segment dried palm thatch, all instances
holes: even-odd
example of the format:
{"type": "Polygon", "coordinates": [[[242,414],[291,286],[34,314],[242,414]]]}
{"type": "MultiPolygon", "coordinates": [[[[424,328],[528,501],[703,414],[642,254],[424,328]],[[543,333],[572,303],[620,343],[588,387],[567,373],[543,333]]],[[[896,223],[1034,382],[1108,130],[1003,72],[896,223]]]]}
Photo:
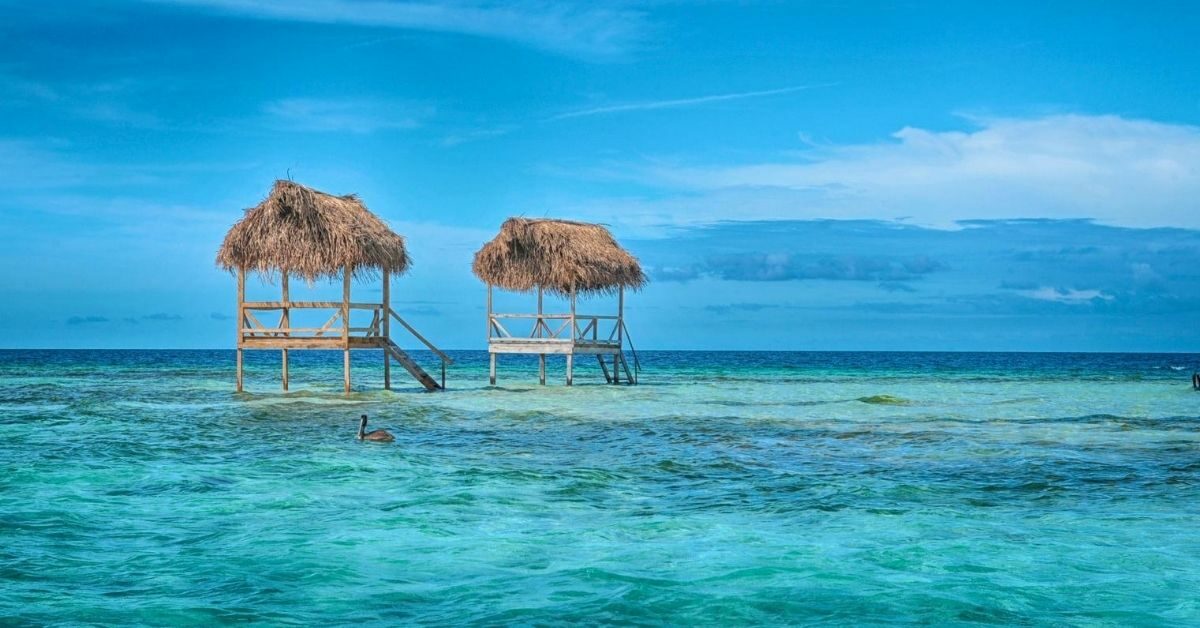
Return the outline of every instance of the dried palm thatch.
{"type": "Polygon", "coordinates": [[[611,293],[622,287],[638,290],[647,282],[637,259],[617,244],[610,232],[601,225],[563,220],[511,218],[504,222],[499,234],[476,253],[473,264],[474,274],[485,282],[512,291],[527,292],[539,287],[552,293],[568,295],[573,291],[580,294],[611,293]]]}
{"type": "Polygon", "coordinates": [[[230,229],[217,255],[217,265],[231,271],[240,268],[270,276],[280,270],[312,282],[317,279],[341,276],[344,267],[349,267],[356,277],[370,277],[381,269],[396,275],[404,273],[411,264],[403,237],[391,230],[384,221],[369,211],[355,195],[333,196],[290,181],[278,180],[265,200],[251,209],[230,229]]]}

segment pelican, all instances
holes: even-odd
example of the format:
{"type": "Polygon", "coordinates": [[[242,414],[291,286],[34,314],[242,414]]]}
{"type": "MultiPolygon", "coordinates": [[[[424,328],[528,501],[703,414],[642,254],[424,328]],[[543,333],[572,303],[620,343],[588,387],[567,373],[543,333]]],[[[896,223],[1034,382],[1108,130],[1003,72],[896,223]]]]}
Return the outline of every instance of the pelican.
{"type": "Polygon", "coordinates": [[[362,414],[357,435],[358,440],[372,441],[377,442],[390,442],[394,441],[394,436],[385,430],[381,429],[374,430],[370,432],[366,432],[366,428],[368,420],[368,415],[362,414]]]}

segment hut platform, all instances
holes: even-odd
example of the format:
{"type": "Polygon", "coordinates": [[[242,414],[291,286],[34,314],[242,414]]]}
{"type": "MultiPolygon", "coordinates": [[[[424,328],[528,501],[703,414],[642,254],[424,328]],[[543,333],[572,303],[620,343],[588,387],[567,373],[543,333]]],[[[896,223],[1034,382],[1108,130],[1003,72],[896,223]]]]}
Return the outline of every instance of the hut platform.
{"type": "Polygon", "coordinates": [[[243,391],[243,354],[245,350],[280,350],[283,388],[289,389],[289,350],[340,350],[344,354],[344,391],[351,392],[351,351],[374,348],[384,352],[383,372],[385,388],[391,389],[391,363],[396,361],[428,391],[445,389],[446,366],[453,361],[396,313],[390,303],[390,278],[404,273],[411,263],[403,237],[393,231],[354,195],[335,196],[289,181],[277,181],[265,200],[251,209],[229,230],[217,256],[217,264],[237,275],[237,331],[236,390],[243,391]],[[392,340],[391,327],[393,319],[441,360],[441,381],[435,380],[392,340]],[[311,284],[320,279],[341,279],[343,288],[341,301],[292,301],[289,290],[289,277],[298,277],[311,284]],[[281,279],[280,301],[245,301],[245,282],[248,271],[281,279]],[[381,301],[368,303],[351,301],[351,283],[356,275],[360,280],[381,276],[381,301]],[[292,327],[292,314],[300,310],[327,310],[318,320],[327,320],[321,327],[292,327]],[[372,320],[365,326],[353,327],[351,314],[355,312],[360,320],[369,314],[372,320]],[[279,321],[270,327],[261,322],[277,312],[279,321]]]}
{"type": "Polygon", "coordinates": [[[618,244],[606,228],[598,224],[552,219],[509,218],[502,226],[499,234],[477,252],[472,266],[474,274],[487,284],[487,323],[490,384],[496,385],[497,356],[503,354],[530,354],[539,356],[539,381],[546,384],[546,355],[566,355],[566,385],[573,385],[575,355],[595,355],[607,382],[637,384],[640,365],[625,323],[625,289],[641,289],[646,280],[638,261],[618,244]],[[493,307],[494,287],[513,292],[537,292],[536,313],[496,313],[493,307]],[[618,300],[616,315],[579,314],[576,305],[578,296],[593,296],[601,294],[616,296],[618,300]],[[546,292],[566,298],[571,306],[568,313],[545,313],[543,296],[546,292]],[[626,359],[626,348],[632,360],[626,359]]]}

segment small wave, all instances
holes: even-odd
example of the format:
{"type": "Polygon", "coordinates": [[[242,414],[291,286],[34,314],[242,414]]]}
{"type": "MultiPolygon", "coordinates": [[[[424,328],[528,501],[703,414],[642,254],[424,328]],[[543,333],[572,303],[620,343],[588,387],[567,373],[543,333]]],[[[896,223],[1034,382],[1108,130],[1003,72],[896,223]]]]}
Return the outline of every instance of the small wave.
{"type": "Polygon", "coordinates": [[[857,401],[864,403],[876,405],[911,405],[911,401],[903,398],[890,395],[874,395],[857,398],[857,401]]]}

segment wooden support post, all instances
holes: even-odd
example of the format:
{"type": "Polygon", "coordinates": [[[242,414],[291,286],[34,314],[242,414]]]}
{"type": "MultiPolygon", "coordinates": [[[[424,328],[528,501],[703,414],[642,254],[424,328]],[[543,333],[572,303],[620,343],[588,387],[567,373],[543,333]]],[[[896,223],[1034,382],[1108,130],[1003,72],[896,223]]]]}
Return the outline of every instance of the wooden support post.
{"type": "Polygon", "coordinates": [[[576,294],[573,286],[570,293],[570,337],[572,344],[572,352],[567,354],[566,359],[566,386],[573,386],[574,345],[576,330],[576,294]]]}
{"type": "Polygon", "coordinates": [[[350,323],[349,308],[351,287],[352,269],[348,264],[344,269],[343,294],[343,300],[341,305],[343,322],[342,333],[342,338],[344,350],[344,392],[349,395],[351,388],[349,333],[350,323]]]}
{"type": "MultiPolygon", "coordinates": [[[[382,302],[383,310],[382,315],[383,335],[386,342],[390,342],[390,323],[391,319],[390,296],[390,277],[388,269],[382,270],[382,302]]],[[[387,391],[391,389],[390,365],[391,358],[389,352],[384,350],[384,387],[387,391]]]]}
{"type": "Polygon", "coordinates": [[[613,376],[611,384],[618,384],[620,379],[620,373],[618,368],[619,362],[619,358],[618,354],[614,354],[612,358],[613,362],[613,376]]]}
{"type": "MultiPolygon", "coordinates": [[[[538,289],[537,298],[538,316],[536,324],[536,329],[538,337],[542,337],[545,332],[545,324],[542,318],[544,297],[543,296],[543,288],[539,284],[538,289]]],[[[544,386],[546,383],[546,354],[539,354],[539,383],[544,386]]]]}
{"type": "Polygon", "coordinates": [[[495,386],[496,384],[496,376],[497,354],[489,352],[489,377],[490,385],[495,386]]]}
{"type": "MultiPolygon", "coordinates": [[[[281,292],[283,308],[281,316],[281,326],[286,329],[290,329],[290,313],[289,304],[290,300],[289,289],[289,279],[287,270],[281,271],[281,292]]],[[[289,388],[289,353],[287,348],[281,350],[282,360],[282,390],[286,392],[289,388]]],[[[290,332],[284,332],[285,337],[290,336],[290,332]]]]}
{"type": "Polygon", "coordinates": [[[493,291],[491,283],[487,284],[487,310],[486,314],[487,324],[487,333],[486,337],[490,344],[493,328],[492,318],[493,312],[493,291]]]}
{"type": "Polygon", "coordinates": [[[242,392],[244,388],[243,375],[243,334],[242,329],[244,325],[245,277],[245,269],[239,267],[237,281],[237,313],[236,320],[237,326],[236,349],[236,388],[237,392],[242,392]]]}
{"type": "Polygon", "coordinates": [[[617,328],[617,343],[619,348],[623,348],[623,321],[624,299],[624,291],[623,286],[620,285],[618,295],[618,305],[617,328]]]}

